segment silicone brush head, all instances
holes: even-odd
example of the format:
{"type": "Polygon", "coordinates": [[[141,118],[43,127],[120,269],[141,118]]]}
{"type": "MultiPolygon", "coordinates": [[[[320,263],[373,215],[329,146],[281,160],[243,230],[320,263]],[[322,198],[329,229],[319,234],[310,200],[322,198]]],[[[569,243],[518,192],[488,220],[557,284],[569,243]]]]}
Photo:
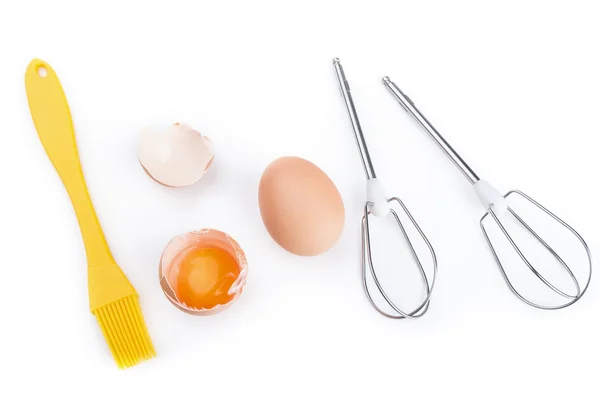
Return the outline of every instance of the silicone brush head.
{"type": "Polygon", "coordinates": [[[91,313],[96,317],[109,348],[119,368],[125,368],[133,366],[156,355],[142,314],[138,295],[131,283],[109,253],[104,253],[104,256],[98,254],[94,256],[98,263],[88,264],[88,288],[91,313]]]}
{"type": "Polygon", "coordinates": [[[145,360],[155,357],[156,354],[143,318],[137,296],[132,295],[106,305],[93,311],[98,322],[112,354],[119,368],[125,368],[133,366],[145,360]]]}

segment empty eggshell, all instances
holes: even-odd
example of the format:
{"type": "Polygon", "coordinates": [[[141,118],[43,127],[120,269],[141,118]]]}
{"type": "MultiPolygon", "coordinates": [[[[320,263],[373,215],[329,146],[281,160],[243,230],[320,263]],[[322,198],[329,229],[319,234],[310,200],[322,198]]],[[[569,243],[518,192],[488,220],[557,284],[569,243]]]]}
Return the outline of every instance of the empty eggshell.
{"type": "Polygon", "coordinates": [[[192,185],[202,177],[213,161],[212,141],[187,125],[177,123],[164,128],[152,128],[142,131],[139,143],[138,154],[138,160],[148,175],[157,182],[166,186],[179,187],[192,185]]]}
{"type": "Polygon", "coordinates": [[[330,178],[316,165],[304,159],[297,157],[280,157],[267,166],[260,180],[258,197],[261,215],[265,226],[270,235],[281,247],[294,254],[304,256],[313,256],[323,253],[331,248],[338,240],[342,232],[345,222],[345,209],[340,193],[330,178]]]}

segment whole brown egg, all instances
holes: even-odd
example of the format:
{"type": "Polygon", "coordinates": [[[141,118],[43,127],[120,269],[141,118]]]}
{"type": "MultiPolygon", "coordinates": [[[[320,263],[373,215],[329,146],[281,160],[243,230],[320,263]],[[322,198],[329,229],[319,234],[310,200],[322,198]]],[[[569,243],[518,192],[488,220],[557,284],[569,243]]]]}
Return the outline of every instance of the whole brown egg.
{"type": "Polygon", "coordinates": [[[309,161],[299,157],[288,156],[279,158],[270,163],[264,171],[260,181],[258,194],[260,211],[263,222],[270,236],[284,249],[294,254],[302,256],[313,256],[321,254],[330,249],[338,240],[343,230],[345,222],[345,208],[340,194],[337,188],[330,178],[317,166],[309,161]]]}

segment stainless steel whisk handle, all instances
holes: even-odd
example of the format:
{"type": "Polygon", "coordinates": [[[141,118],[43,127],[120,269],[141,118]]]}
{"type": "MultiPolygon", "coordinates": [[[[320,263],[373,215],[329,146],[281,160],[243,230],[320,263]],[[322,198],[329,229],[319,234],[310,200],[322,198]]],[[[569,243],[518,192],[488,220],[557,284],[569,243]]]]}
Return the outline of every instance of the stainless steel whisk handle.
{"type": "Polygon", "coordinates": [[[472,185],[483,207],[487,210],[492,206],[498,211],[498,215],[503,215],[507,208],[507,205],[503,195],[485,180],[480,179],[477,175],[452,147],[418,109],[410,98],[402,92],[400,88],[386,76],[382,80],[384,84],[396,98],[400,104],[409,114],[413,116],[453,163],[463,174],[472,185]]]}
{"type": "Polygon", "coordinates": [[[443,137],[433,126],[419,110],[408,96],[404,94],[400,88],[386,76],[382,80],[384,84],[396,98],[404,109],[416,119],[419,123],[429,134],[433,138],[437,144],[469,181],[470,183],[474,184],[480,180],[478,176],[443,137]]]}
{"type": "Polygon", "coordinates": [[[381,183],[377,178],[370,156],[360,123],[352,97],[349,85],[339,58],[334,58],[333,63],[335,71],[337,76],[341,94],[344,100],[354,133],[358,149],[360,154],[367,180],[366,190],[367,194],[367,203],[372,213],[377,216],[387,216],[390,212],[389,200],[381,183]]]}
{"type": "Polygon", "coordinates": [[[354,104],[351,94],[349,85],[346,79],[344,71],[339,59],[340,58],[333,58],[333,63],[340,87],[341,94],[345,102],[351,122],[353,130],[355,134],[357,144],[361,157],[366,176],[368,180],[376,178],[376,175],[370,156],[354,104]]]}

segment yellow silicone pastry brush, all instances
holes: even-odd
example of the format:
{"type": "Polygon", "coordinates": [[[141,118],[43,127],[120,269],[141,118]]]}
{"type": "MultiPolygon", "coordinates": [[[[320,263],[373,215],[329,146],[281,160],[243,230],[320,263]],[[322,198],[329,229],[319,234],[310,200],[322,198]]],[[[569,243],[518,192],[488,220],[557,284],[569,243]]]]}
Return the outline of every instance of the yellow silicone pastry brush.
{"type": "Polygon", "coordinates": [[[59,80],[50,65],[36,58],[28,66],[25,77],[25,83],[30,111],[39,137],[48,156],[66,188],[76,214],[85,247],[88,266],[88,283],[90,310],[97,320],[114,358],[120,368],[130,367],[144,360],[155,356],[155,351],[146,327],[139,303],[137,292],[114,260],[106,241],[89,196],[79,159],[74,130],[68,104],[59,80]]]}

